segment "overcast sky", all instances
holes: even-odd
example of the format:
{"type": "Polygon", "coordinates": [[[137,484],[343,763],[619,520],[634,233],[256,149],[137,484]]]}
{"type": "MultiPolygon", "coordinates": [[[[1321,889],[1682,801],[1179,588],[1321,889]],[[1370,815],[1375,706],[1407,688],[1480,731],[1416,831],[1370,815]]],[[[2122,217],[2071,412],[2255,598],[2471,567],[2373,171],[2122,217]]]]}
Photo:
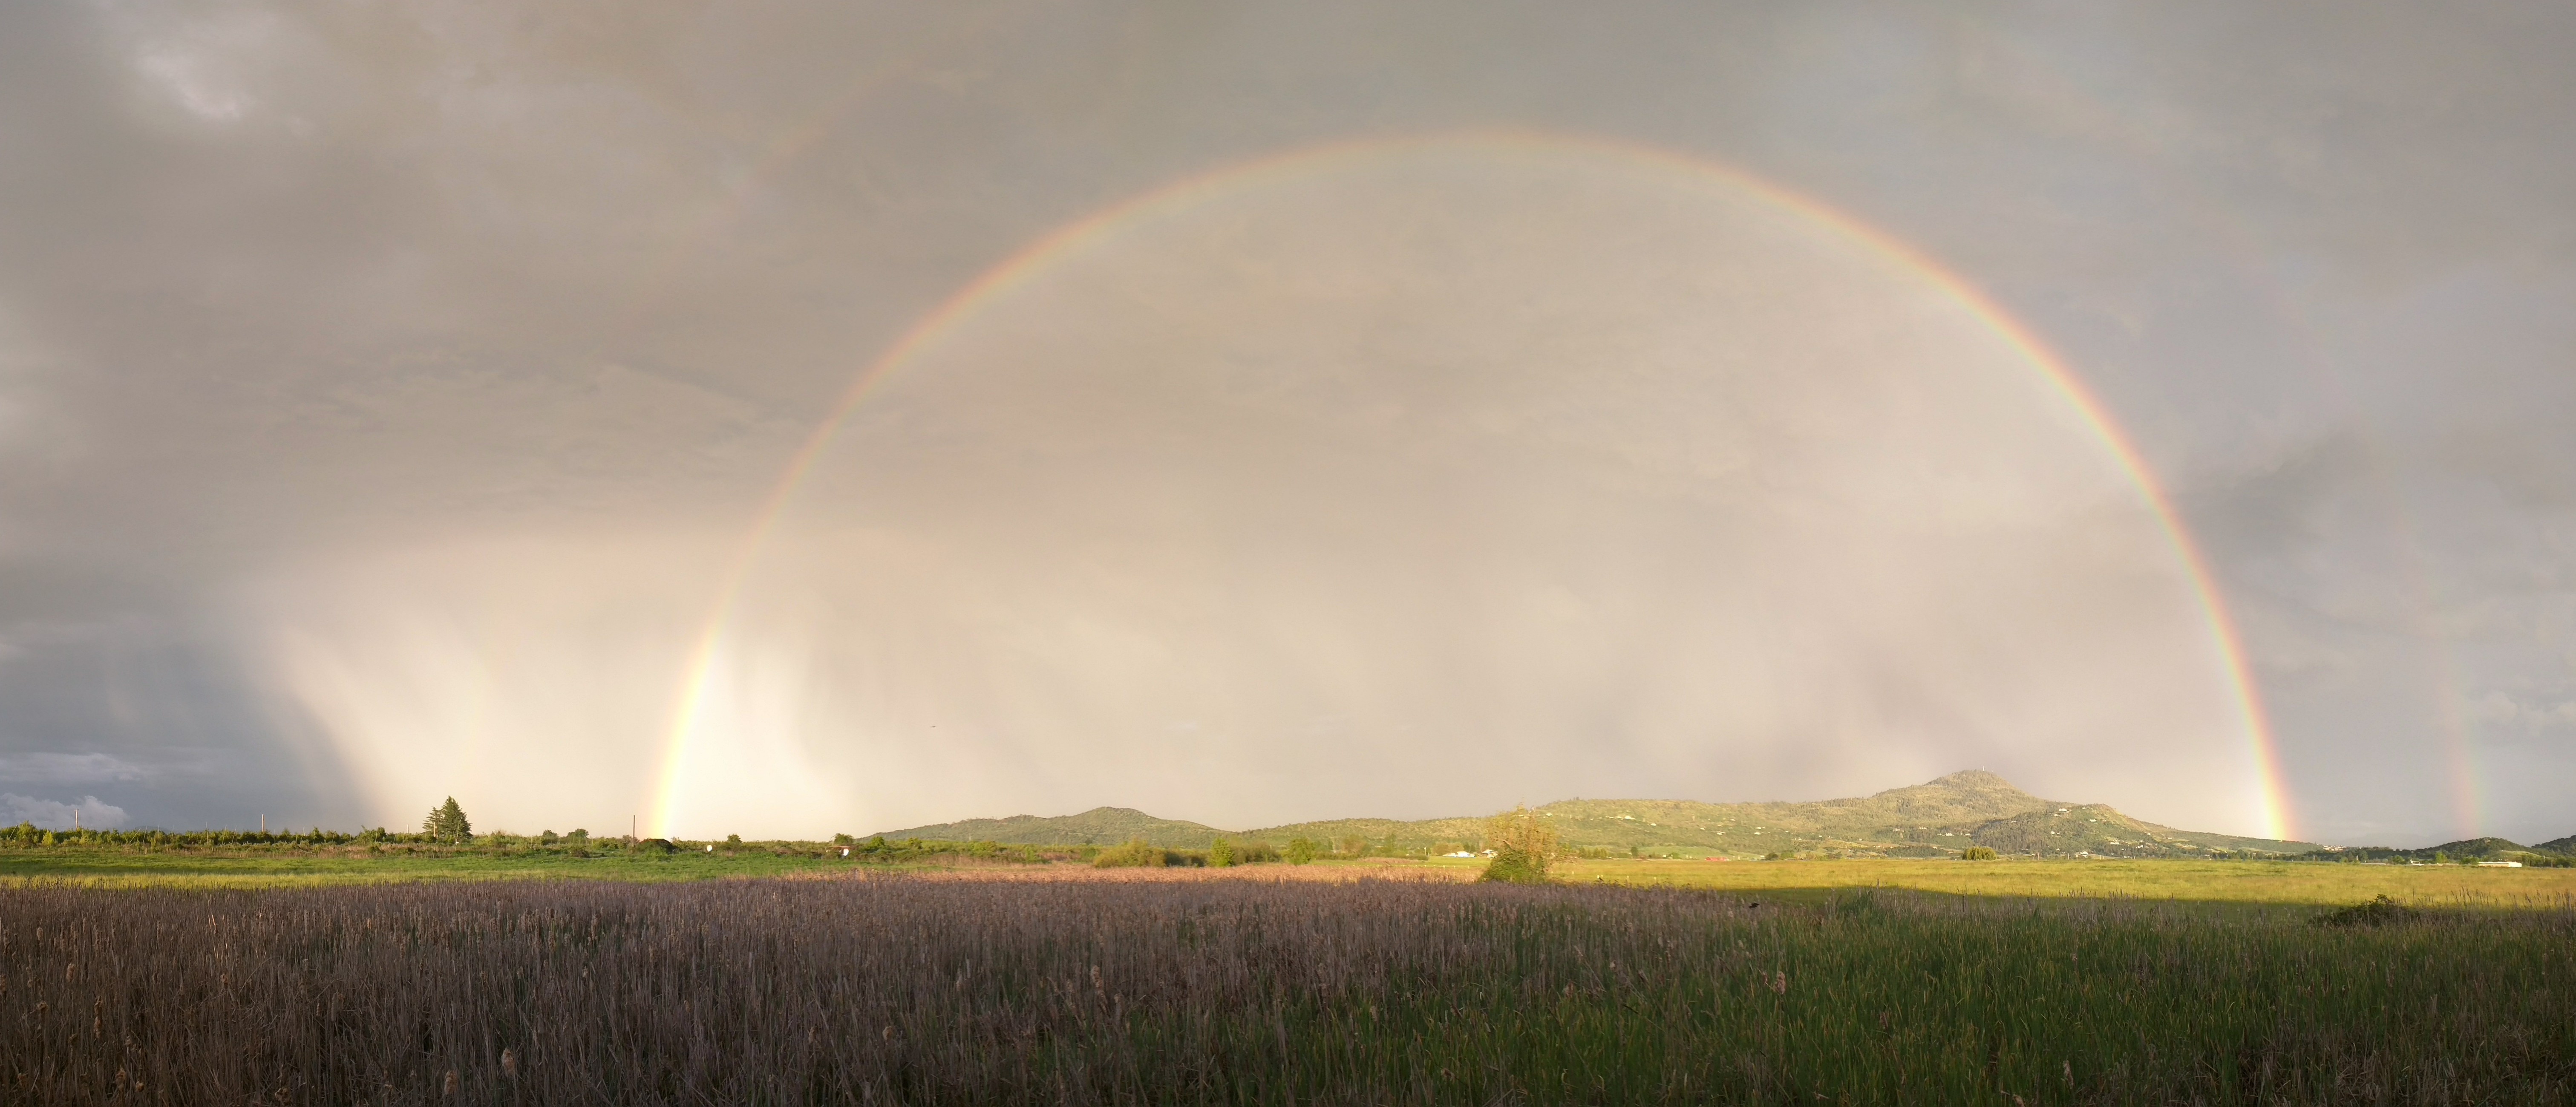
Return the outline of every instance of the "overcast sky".
{"type": "Polygon", "coordinates": [[[1440,816],[1581,794],[1730,800],[1848,796],[1985,766],[2044,794],[2198,828],[2265,831],[2261,777],[2190,574],[2112,450],[1990,319],[1866,238],[1882,234],[1990,297],[2100,398],[2204,554],[2275,736],[2287,826],[2313,841],[2419,845],[2480,832],[2531,842],[2576,832],[2576,308],[2576,12],[2561,6],[2193,5],[559,5],[62,3],[0,10],[0,819],[102,825],[404,824],[452,792],[484,827],[818,834],[1113,803],[1230,826],[1347,815],[1440,816]],[[863,369],[960,290],[1061,226],[1211,173],[978,300],[863,397],[748,547],[781,476],[863,369]]]}

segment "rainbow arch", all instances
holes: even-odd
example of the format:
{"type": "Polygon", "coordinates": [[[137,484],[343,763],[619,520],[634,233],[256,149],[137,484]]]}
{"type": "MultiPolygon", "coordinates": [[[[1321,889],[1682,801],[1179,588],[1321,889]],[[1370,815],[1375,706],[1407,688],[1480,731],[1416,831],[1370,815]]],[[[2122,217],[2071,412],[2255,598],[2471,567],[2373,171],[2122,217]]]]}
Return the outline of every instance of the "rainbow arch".
{"type": "Polygon", "coordinates": [[[1901,241],[1845,213],[1721,163],[1626,141],[1521,130],[1480,130],[1422,136],[1377,137],[1302,148],[1209,169],[1119,202],[1041,236],[954,292],[863,367],[793,452],[721,570],[708,612],[692,645],[669,727],[663,737],[650,803],[650,833],[667,837],[678,814],[684,762],[695,739],[738,598],[760,552],[820,456],[876,384],[952,332],[995,298],[1134,223],[1261,183],[1320,173],[1371,157],[1444,145],[1469,145],[1611,159],[1685,174],[1752,196],[1875,253],[1941,290],[1996,333],[2046,380],[2106,448],[2150,509],[2187,574],[2207,620],[2252,756],[2266,835],[2286,840],[2294,834],[2289,804],[2281,783],[2277,748],[2235,627],[2203,556],[2135,447],[2061,357],[1970,282],[1901,241]]]}

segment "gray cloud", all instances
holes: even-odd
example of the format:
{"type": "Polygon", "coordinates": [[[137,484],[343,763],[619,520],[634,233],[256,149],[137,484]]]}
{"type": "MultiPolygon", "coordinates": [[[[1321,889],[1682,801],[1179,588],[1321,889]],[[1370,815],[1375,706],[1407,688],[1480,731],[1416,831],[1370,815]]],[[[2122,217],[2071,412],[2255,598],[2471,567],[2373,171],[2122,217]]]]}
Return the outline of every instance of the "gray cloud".
{"type": "Polygon", "coordinates": [[[147,775],[144,767],[107,754],[85,753],[34,752],[17,754],[0,754],[0,782],[16,784],[93,784],[111,781],[131,781],[147,775]]]}
{"type": "Polygon", "coordinates": [[[116,829],[127,823],[127,813],[121,808],[101,802],[94,796],[83,796],[75,802],[61,802],[0,791],[0,824],[30,823],[46,829],[116,829]]]}

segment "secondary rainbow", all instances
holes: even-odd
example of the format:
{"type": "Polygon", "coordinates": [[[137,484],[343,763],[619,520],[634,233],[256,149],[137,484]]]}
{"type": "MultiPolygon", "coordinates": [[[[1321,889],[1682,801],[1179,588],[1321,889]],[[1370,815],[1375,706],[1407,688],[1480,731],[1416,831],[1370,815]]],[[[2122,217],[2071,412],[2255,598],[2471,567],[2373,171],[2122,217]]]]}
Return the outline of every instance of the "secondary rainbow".
{"type": "Polygon", "coordinates": [[[2293,833],[2287,798],[2281,788],[2277,751],[2235,627],[2201,554],[2146,464],[2097,399],[2054,352],[1974,285],[1900,241],[1830,207],[1725,165],[1660,149],[1599,138],[1524,131],[1473,132],[1368,139],[1304,148],[1218,168],[1151,190],[1057,229],[994,266],[939,304],[861,370],[788,459],[718,576],[709,612],[695,639],[660,757],[652,804],[654,835],[669,835],[680,801],[681,771],[700,723],[739,595],[759,554],[808,473],[871,388],[1000,295],[1134,222],[1258,183],[1324,171],[1368,156],[1447,145],[1477,145],[1616,159],[1685,173],[1753,195],[1841,236],[1926,279],[1975,315],[2043,375],[2101,441],[2146,502],[2187,573],[2206,616],[2248,742],[2263,808],[2260,816],[2269,837],[2288,840],[2293,833]]]}

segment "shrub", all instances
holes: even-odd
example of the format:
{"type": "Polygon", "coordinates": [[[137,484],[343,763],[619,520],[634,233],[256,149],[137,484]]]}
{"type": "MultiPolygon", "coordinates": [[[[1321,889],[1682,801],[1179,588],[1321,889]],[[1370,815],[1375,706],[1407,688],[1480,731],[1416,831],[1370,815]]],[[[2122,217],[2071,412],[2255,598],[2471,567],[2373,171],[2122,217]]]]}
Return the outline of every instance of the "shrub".
{"type": "Polygon", "coordinates": [[[1163,849],[1149,845],[1140,839],[1136,839],[1114,848],[1102,851],[1092,862],[1095,867],[1104,868],[1131,867],[1166,867],[1169,858],[1163,849]]]}
{"type": "Polygon", "coordinates": [[[2412,921],[2419,917],[2419,912],[2403,905],[2381,893],[2370,901],[2332,911],[2320,916],[2315,920],[2319,925],[2332,927],[2381,926],[2412,921]]]}
{"type": "Polygon", "coordinates": [[[1301,836],[1292,839],[1286,849],[1285,858],[1291,865],[1302,865],[1310,863],[1315,859],[1318,851],[1316,842],[1301,836]]]}
{"type": "Polygon", "coordinates": [[[1979,861],[1994,860],[1998,858],[1998,853],[1993,848],[1982,846],[1970,846],[1962,854],[1960,859],[1970,861],[1979,861]]]}
{"type": "Polygon", "coordinates": [[[1523,806],[1488,819],[1485,845],[1493,850],[1516,849],[1537,858],[1552,859],[1560,853],[1558,835],[1540,814],[1523,806]]]}
{"type": "Polygon", "coordinates": [[[1486,843],[1496,854],[1480,878],[1487,881],[1527,884],[1544,883],[1551,863],[1559,850],[1557,834],[1539,815],[1523,806],[1488,820],[1486,843]]]}
{"type": "Polygon", "coordinates": [[[1544,884],[1547,878],[1548,864],[1546,859],[1517,848],[1499,848],[1480,876],[1481,881],[1520,884],[1544,884]]]}
{"type": "Polygon", "coordinates": [[[1207,854],[1207,864],[1212,867],[1230,867],[1237,863],[1234,847],[1229,840],[1221,837],[1213,842],[1207,854]]]}

